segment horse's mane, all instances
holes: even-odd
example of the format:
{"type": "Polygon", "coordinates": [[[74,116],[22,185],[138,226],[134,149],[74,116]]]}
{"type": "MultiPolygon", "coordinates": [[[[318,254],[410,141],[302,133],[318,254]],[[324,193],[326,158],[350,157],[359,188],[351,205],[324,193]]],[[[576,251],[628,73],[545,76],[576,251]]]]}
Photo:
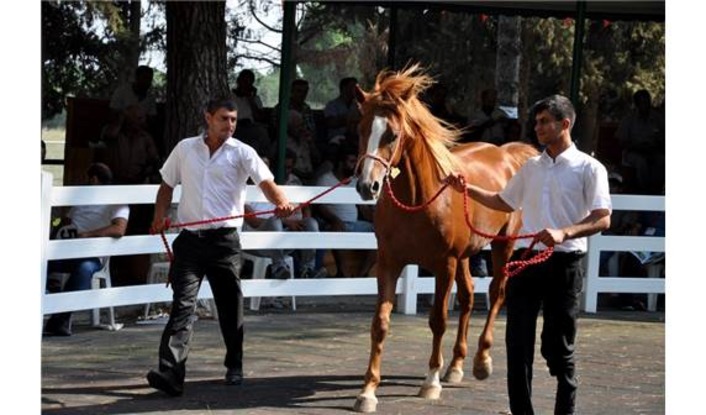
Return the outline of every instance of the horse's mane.
{"type": "Polygon", "coordinates": [[[461,132],[450,124],[432,115],[428,108],[418,98],[423,91],[433,84],[434,80],[423,71],[419,65],[415,64],[400,71],[384,71],[377,75],[371,101],[394,112],[397,116],[402,134],[406,137],[412,139],[421,139],[433,156],[437,166],[437,172],[440,178],[444,178],[457,169],[457,159],[448,149],[456,144],[461,132]]]}

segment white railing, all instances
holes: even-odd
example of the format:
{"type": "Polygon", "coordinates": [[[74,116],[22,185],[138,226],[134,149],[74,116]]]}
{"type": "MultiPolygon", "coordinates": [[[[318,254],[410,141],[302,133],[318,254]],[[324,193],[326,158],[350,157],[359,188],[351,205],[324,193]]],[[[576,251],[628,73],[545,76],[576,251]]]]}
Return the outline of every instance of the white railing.
{"type": "MultiPolygon", "coordinates": [[[[162,283],[73,292],[46,294],[46,266],[48,260],[101,256],[165,253],[163,243],[159,235],[136,235],[119,238],[92,238],[61,240],[49,240],[49,225],[52,207],[106,204],[153,204],[157,189],[157,185],[125,186],[87,186],[53,187],[51,174],[43,172],[41,218],[42,227],[41,266],[42,314],[171,301],[172,290],[162,283]]],[[[378,248],[374,233],[349,233],[331,232],[311,233],[289,232],[243,232],[240,237],[243,248],[248,250],[280,248],[301,249],[346,249],[361,250],[378,248]]],[[[601,250],[664,250],[663,238],[629,238],[617,248],[612,243],[614,237],[595,237],[591,239],[585,303],[587,311],[594,312],[597,292],[664,292],[664,284],[624,278],[598,278],[597,262],[601,250]],[[629,289],[625,288],[620,282],[625,283],[629,289]]],[[[242,280],[244,297],[283,296],[373,295],[377,293],[376,279],[351,277],[342,279],[290,280],[242,280]]],[[[418,277],[418,266],[410,265],[405,268],[397,285],[398,309],[404,314],[416,314],[417,295],[434,293],[434,277],[418,277]]],[[[657,210],[664,205],[663,198],[647,198],[631,196],[616,196],[615,200],[622,208],[640,210],[657,210]]],[[[349,204],[371,203],[362,201],[353,188],[339,188],[318,199],[314,203],[349,204]]],[[[294,202],[305,202],[325,191],[325,187],[285,187],[286,195],[294,202]]],[[[256,202],[265,200],[258,187],[249,186],[245,200],[256,202]]],[[[474,278],[476,293],[487,293],[491,278],[474,278]]],[[[204,280],[199,298],[213,298],[208,282],[204,280]]],[[[174,193],[174,201],[178,201],[180,190],[178,186],[174,193]]],[[[167,234],[168,242],[172,242],[176,234],[167,234]]]]}
{"type": "MultiPolygon", "coordinates": [[[[654,294],[665,294],[665,278],[649,278],[614,275],[599,277],[601,252],[665,252],[665,238],[654,236],[633,236],[595,235],[589,238],[589,248],[587,258],[587,269],[584,290],[584,312],[596,313],[598,293],[646,293],[650,295],[651,308],[654,308],[655,299],[654,294]]],[[[628,211],[665,211],[665,196],[612,195],[613,211],[623,210],[628,211]]]]}

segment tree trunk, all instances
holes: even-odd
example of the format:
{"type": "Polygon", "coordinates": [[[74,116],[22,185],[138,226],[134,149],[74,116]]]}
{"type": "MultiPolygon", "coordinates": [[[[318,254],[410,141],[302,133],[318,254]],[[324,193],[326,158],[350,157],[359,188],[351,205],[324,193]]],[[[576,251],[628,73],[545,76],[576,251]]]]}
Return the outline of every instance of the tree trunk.
{"type": "Polygon", "coordinates": [[[165,150],[169,153],[181,139],[196,135],[201,132],[203,127],[205,106],[209,99],[218,96],[223,96],[229,93],[227,77],[225,1],[199,2],[180,2],[166,2],[167,36],[167,84],[165,142],[165,150]]]}
{"type": "Polygon", "coordinates": [[[500,106],[513,108],[517,111],[519,99],[519,81],[521,57],[521,52],[520,48],[521,44],[520,36],[521,32],[521,18],[516,16],[504,16],[500,15],[498,23],[498,30],[497,41],[498,43],[496,65],[496,89],[498,93],[498,103],[500,106]]]}
{"type": "Polygon", "coordinates": [[[113,86],[113,90],[118,87],[133,80],[135,70],[139,63],[140,49],[141,9],[141,0],[133,0],[128,3],[119,3],[120,15],[125,29],[118,38],[118,47],[121,51],[121,58],[116,64],[115,72],[117,73],[117,77],[113,86]]]}

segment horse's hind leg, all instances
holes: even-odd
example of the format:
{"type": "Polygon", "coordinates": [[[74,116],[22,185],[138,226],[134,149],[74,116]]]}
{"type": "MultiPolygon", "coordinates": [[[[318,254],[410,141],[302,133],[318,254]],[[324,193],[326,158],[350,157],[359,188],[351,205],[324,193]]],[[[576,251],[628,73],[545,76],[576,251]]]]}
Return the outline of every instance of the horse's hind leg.
{"type": "Polygon", "coordinates": [[[444,269],[435,271],[435,294],[434,303],[430,313],[429,321],[429,325],[433,335],[432,347],[432,351],[429,362],[429,371],[425,380],[419,392],[419,396],[428,399],[439,399],[442,389],[440,379],[440,372],[443,365],[442,344],[442,340],[446,329],[448,310],[447,305],[453,282],[452,276],[456,273],[457,259],[452,257],[447,262],[444,269]]]}
{"type": "Polygon", "coordinates": [[[491,243],[492,249],[493,277],[490,286],[490,293],[491,305],[485,325],[479,339],[477,352],[474,358],[473,365],[473,373],[476,378],[480,380],[486,379],[491,375],[493,370],[490,350],[494,342],[493,333],[495,320],[500,310],[504,303],[505,295],[505,285],[506,281],[501,270],[511,255],[514,244],[513,242],[499,241],[494,241],[491,243]]]}
{"type": "Polygon", "coordinates": [[[390,317],[395,298],[396,284],[402,268],[398,266],[392,268],[384,262],[384,257],[380,257],[378,264],[378,297],[376,311],[371,324],[371,348],[368,368],[366,373],[363,387],[354,404],[354,410],[358,412],[375,412],[378,400],[375,395],[376,390],[381,380],[380,370],[384,340],[389,331],[390,317]]]}
{"type": "Polygon", "coordinates": [[[464,374],[463,367],[464,361],[467,355],[467,338],[470,320],[473,304],[473,282],[468,268],[469,259],[465,258],[459,261],[456,271],[457,298],[459,303],[459,319],[457,335],[453,351],[453,358],[444,376],[443,380],[450,383],[458,383],[462,381],[464,374]]]}

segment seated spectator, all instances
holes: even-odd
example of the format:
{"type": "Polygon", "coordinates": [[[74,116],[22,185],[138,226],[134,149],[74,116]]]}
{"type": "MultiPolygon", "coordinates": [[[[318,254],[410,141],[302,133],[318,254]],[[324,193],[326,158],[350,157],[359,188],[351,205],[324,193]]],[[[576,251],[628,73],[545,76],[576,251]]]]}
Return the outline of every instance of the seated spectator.
{"type": "Polygon", "coordinates": [[[642,193],[653,194],[663,194],[665,178],[665,128],[664,119],[659,111],[652,108],[651,97],[648,91],[643,89],[636,92],[633,97],[635,111],[620,122],[616,135],[623,149],[622,156],[622,166],[634,169],[637,191],[642,193]]]}
{"type": "Polygon", "coordinates": [[[469,141],[480,141],[500,145],[506,143],[505,130],[505,123],[507,119],[505,112],[500,109],[497,103],[497,91],[494,89],[487,89],[481,92],[481,107],[470,116],[468,121],[469,133],[469,141]]]}
{"type": "Polygon", "coordinates": [[[287,139],[286,148],[294,154],[296,158],[293,172],[297,176],[306,184],[311,184],[314,180],[314,166],[318,165],[320,157],[314,142],[313,134],[306,126],[302,114],[294,110],[290,110],[287,128],[287,139]]]}
{"type": "Polygon", "coordinates": [[[355,88],[357,84],[357,79],[353,77],[347,77],[340,80],[339,85],[339,96],[325,104],[324,113],[327,133],[325,142],[319,143],[318,146],[321,152],[329,143],[340,144],[346,140],[357,142],[357,125],[360,119],[360,114],[355,96],[355,88]]]}
{"type": "MultiPolygon", "coordinates": [[[[125,233],[129,216],[129,207],[125,205],[89,205],[72,207],[66,216],[60,220],[64,225],[58,232],[61,238],[72,237],[84,238],[93,237],[108,237],[121,238],[125,233]]],[[[48,266],[48,273],[66,273],[71,274],[65,284],[62,291],[74,291],[87,290],[91,288],[92,275],[103,267],[106,258],[84,258],[49,261],[48,266]]],[[[71,336],[71,311],[50,316],[44,328],[44,335],[51,336],[71,336]]],[[[93,163],[87,170],[87,185],[105,185],[112,183],[112,173],[107,165],[100,163],[93,163]]],[[[61,288],[47,284],[48,292],[59,292],[61,288]]]]}
{"type": "MultiPolygon", "coordinates": [[[[315,208],[318,217],[323,223],[323,229],[327,231],[342,232],[373,232],[373,207],[369,205],[317,204],[315,208]]],[[[317,181],[317,186],[330,187],[353,175],[357,162],[357,151],[355,147],[345,145],[340,147],[334,170],[325,172],[317,181]]],[[[356,276],[368,276],[376,260],[376,251],[370,249],[356,271],[356,276]]],[[[332,250],[337,270],[337,277],[343,277],[343,263],[340,250],[332,250]]],[[[348,186],[355,187],[355,181],[351,181],[348,186]]]]}
{"type": "Polygon", "coordinates": [[[160,179],[158,172],[161,163],[157,148],[152,137],[147,131],[146,116],[143,108],[136,104],[132,104],[122,111],[121,116],[103,129],[103,141],[107,143],[107,162],[113,173],[113,184],[123,184],[127,185],[140,184],[159,183],[160,179]]]}
{"type": "Polygon", "coordinates": [[[238,108],[238,118],[234,135],[239,140],[251,146],[260,154],[267,154],[271,151],[270,144],[270,139],[262,102],[254,86],[255,78],[254,72],[248,69],[244,69],[240,73],[236,81],[237,85],[233,90],[234,98],[238,108]]]}
{"type": "MultiPolygon", "coordinates": [[[[273,213],[254,216],[248,216],[244,218],[243,231],[270,231],[277,232],[288,231],[319,232],[319,227],[317,221],[311,217],[311,210],[308,205],[296,210],[291,216],[284,218],[278,218],[273,213]]],[[[301,278],[319,278],[327,276],[326,269],[315,269],[315,250],[304,250],[295,251],[295,267],[299,269],[297,275],[301,278]]],[[[268,250],[253,251],[256,255],[265,256],[272,259],[271,276],[278,279],[284,279],[289,278],[290,272],[284,258],[293,251],[276,249],[268,250]]],[[[296,156],[293,152],[287,151],[285,158],[285,167],[287,175],[284,185],[301,186],[302,182],[293,172],[296,156]]],[[[245,203],[245,214],[249,213],[273,210],[275,206],[268,202],[245,203]]],[[[266,164],[270,165],[269,160],[263,157],[266,164]]]]}
{"type": "MultiPolygon", "coordinates": [[[[289,109],[299,112],[303,117],[306,128],[316,137],[317,129],[316,123],[314,118],[314,114],[310,106],[306,101],[309,89],[309,82],[303,79],[295,79],[291,85],[289,109]]],[[[279,137],[279,111],[280,103],[277,103],[273,109],[273,131],[277,131],[276,138],[277,140],[279,137]]]]}

